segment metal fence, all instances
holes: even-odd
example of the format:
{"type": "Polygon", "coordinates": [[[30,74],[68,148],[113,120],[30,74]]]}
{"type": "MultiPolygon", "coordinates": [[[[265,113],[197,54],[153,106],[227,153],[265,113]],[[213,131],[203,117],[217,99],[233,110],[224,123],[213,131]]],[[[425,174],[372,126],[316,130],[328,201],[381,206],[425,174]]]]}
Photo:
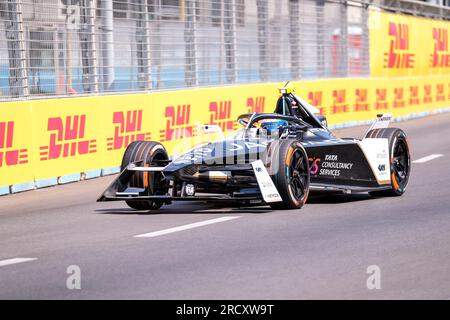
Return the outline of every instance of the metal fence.
{"type": "Polygon", "coordinates": [[[8,0],[0,0],[0,100],[24,99],[57,96],[157,90],[203,86],[334,77],[368,76],[370,72],[367,23],[369,6],[375,6],[381,9],[441,19],[450,19],[450,10],[414,1],[392,0],[357,1],[305,0],[8,0]]]}

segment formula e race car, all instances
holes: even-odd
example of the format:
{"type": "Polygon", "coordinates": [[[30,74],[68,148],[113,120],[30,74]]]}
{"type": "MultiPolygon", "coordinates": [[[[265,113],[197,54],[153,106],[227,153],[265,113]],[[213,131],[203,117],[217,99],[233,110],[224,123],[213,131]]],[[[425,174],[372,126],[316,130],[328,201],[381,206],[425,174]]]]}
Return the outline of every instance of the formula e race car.
{"type": "MultiPolygon", "coordinates": [[[[310,191],[329,191],[351,193],[367,192],[379,196],[401,196],[407,188],[411,167],[408,143],[405,133],[400,129],[388,127],[391,115],[380,115],[362,140],[350,138],[342,139],[335,137],[326,126],[326,118],[314,115],[314,107],[294,94],[293,89],[285,86],[281,89],[274,113],[241,114],[237,120],[243,127],[230,138],[202,144],[170,160],[163,144],[153,141],[134,141],[127,148],[124,154],[119,175],[97,201],[110,201],[123,200],[132,208],[140,210],[155,210],[175,200],[217,202],[232,202],[244,205],[268,205],[277,209],[300,209],[306,201],[310,191]]],[[[205,125],[204,130],[217,130],[215,125],[205,125]]]]}

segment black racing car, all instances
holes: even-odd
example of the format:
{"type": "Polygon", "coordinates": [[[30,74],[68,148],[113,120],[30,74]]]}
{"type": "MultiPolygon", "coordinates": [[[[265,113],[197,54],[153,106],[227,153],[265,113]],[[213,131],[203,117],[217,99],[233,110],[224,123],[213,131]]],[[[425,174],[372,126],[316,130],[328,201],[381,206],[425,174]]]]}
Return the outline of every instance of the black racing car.
{"type": "Polygon", "coordinates": [[[124,200],[132,208],[140,210],[153,210],[177,200],[220,202],[237,202],[243,205],[256,204],[268,204],[275,209],[300,209],[306,201],[310,191],[342,191],[347,193],[368,192],[374,195],[402,195],[407,187],[411,167],[408,143],[404,132],[400,129],[387,127],[390,119],[389,115],[380,115],[364,139],[341,139],[334,136],[325,125],[327,119],[315,115],[312,106],[294,94],[292,89],[280,88],[280,95],[273,113],[242,114],[237,120],[243,127],[230,138],[200,145],[171,160],[162,144],[155,141],[135,141],[128,146],[123,157],[120,174],[100,197],[97,201],[111,201],[124,200]]]}

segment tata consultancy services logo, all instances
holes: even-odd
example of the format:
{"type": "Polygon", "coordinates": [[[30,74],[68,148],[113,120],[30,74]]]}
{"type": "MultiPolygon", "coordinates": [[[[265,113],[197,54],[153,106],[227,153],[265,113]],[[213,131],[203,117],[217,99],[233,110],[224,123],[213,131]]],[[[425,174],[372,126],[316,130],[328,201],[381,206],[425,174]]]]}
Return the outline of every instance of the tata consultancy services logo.
{"type": "Polygon", "coordinates": [[[7,122],[0,122],[0,167],[17,165],[24,164],[28,163],[28,150],[25,148],[22,149],[14,147],[14,121],[9,121],[7,122]]]}
{"type": "Polygon", "coordinates": [[[388,33],[391,38],[390,42],[389,51],[384,53],[385,56],[384,61],[384,67],[390,69],[405,69],[414,68],[414,60],[415,54],[410,52],[409,40],[409,26],[405,24],[390,22],[389,27],[388,33]]]}
{"type": "Polygon", "coordinates": [[[443,67],[450,67],[450,54],[448,44],[448,30],[441,28],[433,28],[433,33],[434,47],[433,52],[430,59],[430,67],[436,68],[443,67]]]}

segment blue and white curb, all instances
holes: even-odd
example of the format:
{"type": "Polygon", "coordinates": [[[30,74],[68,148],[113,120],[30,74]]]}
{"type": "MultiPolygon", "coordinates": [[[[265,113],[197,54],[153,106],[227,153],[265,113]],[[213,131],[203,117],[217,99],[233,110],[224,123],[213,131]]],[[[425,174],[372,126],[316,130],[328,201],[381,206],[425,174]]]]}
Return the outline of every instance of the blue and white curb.
{"type": "Polygon", "coordinates": [[[56,178],[49,178],[51,179],[46,179],[38,180],[35,182],[36,188],[43,188],[53,186],[58,184],[58,179],[56,178]]]}
{"type": "Polygon", "coordinates": [[[1,187],[0,188],[0,195],[5,195],[10,193],[10,187],[8,186],[3,186],[1,187]]]}
{"type": "Polygon", "coordinates": [[[102,176],[107,175],[116,174],[120,172],[120,167],[118,166],[115,167],[105,168],[102,169],[102,176]]]}
{"type": "Polygon", "coordinates": [[[86,179],[91,179],[99,177],[102,175],[102,170],[100,169],[96,170],[93,170],[82,173],[82,178],[88,180],[86,179]]]}
{"type": "Polygon", "coordinates": [[[70,174],[62,176],[58,178],[58,184],[63,184],[80,181],[81,179],[81,173],[73,173],[75,174],[70,174]]]}
{"type": "Polygon", "coordinates": [[[24,182],[26,183],[22,183],[16,184],[11,186],[11,193],[16,193],[26,191],[36,189],[35,182],[24,182]]]}

